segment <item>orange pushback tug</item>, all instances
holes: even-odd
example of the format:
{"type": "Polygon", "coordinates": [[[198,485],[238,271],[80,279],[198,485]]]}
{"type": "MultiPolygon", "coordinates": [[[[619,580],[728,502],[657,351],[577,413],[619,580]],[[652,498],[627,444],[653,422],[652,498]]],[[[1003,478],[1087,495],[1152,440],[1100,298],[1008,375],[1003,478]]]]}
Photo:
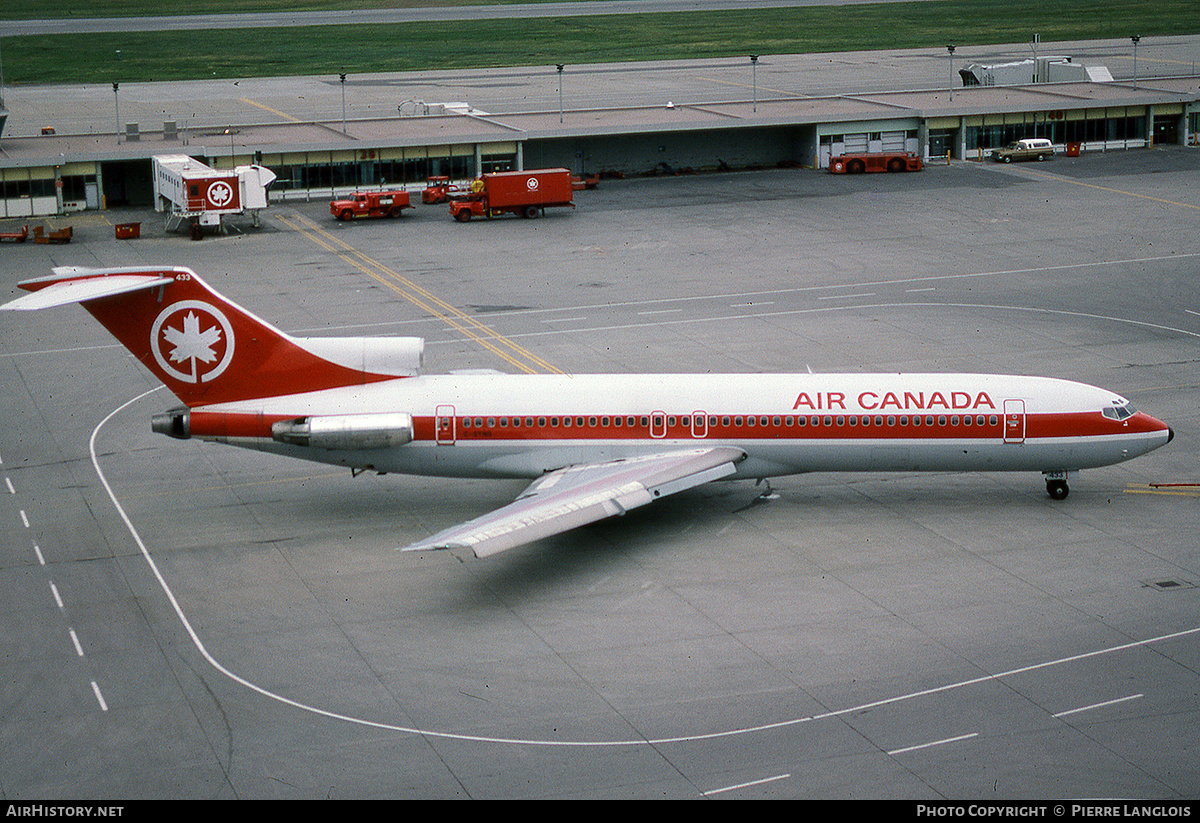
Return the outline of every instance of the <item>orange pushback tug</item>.
{"type": "Polygon", "coordinates": [[[879,153],[845,154],[830,158],[828,169],[830,173],[845,173],[854,174],[868,172],[891,172],[920,171],[924,167],[920,157],[910,152],[886,152],[879,153]]]}

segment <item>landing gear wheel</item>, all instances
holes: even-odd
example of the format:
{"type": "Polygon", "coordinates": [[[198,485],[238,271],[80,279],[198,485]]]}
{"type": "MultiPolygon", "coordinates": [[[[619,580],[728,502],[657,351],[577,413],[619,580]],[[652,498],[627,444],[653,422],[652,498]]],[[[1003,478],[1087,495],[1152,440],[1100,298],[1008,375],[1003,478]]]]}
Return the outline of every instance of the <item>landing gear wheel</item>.
{"type": "Polygon", "coordinates": [[[1055,500],[1061,500],[1066,499],[1069,493],[1069,488],[1067,482],[1063,480],[1051,480],[1046,483],[1047,492],[1050,497],[1055,500]]]}

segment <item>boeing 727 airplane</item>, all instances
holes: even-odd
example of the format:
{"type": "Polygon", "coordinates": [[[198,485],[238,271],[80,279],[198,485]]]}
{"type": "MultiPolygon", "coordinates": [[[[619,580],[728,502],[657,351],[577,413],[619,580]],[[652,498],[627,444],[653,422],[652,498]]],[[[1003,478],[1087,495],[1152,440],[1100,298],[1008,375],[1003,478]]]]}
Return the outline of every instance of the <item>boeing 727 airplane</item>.
{"type": "Polygon", "coordinates": [[[177,438],[197,438],[364,471],[479,478],[527,478],[533,481],[512,504],[407,546],[408,550],[466,547],[482,557],[633,509],[661,497],[717,479],[756,479],[818,471],[1030,471],[1043,473],[1051,498],[1066,498],[1070,473],[1136,458],[1171,441],[1172,429],[1108,390],[1055,378],[974,374],[697,374],[589,375],[421,374],[423,342],[420,338],[298,338],[282,332],[218,294],[189,269],[179,267],[87,269],[68,267],[18,285],[31,293],[0,307],[7,310],[37,309],[79,302],[184,404],[153,417],[152,430],[177,438]]]}

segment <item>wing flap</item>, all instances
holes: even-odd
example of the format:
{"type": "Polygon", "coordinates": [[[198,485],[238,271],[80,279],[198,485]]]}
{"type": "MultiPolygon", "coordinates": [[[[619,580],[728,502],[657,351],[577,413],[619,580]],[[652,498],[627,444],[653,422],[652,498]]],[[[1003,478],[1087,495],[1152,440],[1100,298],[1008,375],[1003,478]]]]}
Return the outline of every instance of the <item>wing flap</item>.
{"type": "Polygon", "coordinates": [[[477,557],[486,557],[507,549],[629,511],[657,499],[734,473],[736,464],[746,456],[742,450],[733,446],[673,451],[604,463],[572,466],[549,473],[532,484],[512,503],[483,516],[445,530],[402,550],[411,551],[470,547],[477,557]]]}

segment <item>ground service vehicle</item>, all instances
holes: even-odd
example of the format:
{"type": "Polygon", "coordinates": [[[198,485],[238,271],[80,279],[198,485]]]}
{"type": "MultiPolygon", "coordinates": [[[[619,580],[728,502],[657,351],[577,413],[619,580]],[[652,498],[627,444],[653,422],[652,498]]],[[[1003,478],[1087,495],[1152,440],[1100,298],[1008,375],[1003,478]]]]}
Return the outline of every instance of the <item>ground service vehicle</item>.
{"type": "Polygon", "coordinates": [[[422,204],[439,204],[448,202],[453,199],[459,199],[468,193],[457,185],[451,182],[449,176],[429,176],[427,180],[427,186],[422,192],[422,204]]]}
{"type": "Polygon", "coordinates": [[[403,190],[372,192],[357,192],[348,199],[335,200],[330,203],[330,212],[340,220],[349,220],[359,217],[399,217],[404,209],[412,207],[408,192],[403,190]]]}
{"type": "Polygon", "coordinates": [[[1049,139],[1041,138],[1025,138],[1017,141],[1002,149],[993,150],[989,155],[994,161],[1009,163],[1015,160],[1043,160],[1050,159],[1054,154],[1053,144],[1049,139]]]}
{"type": "Polygon", "coordinates": [[[236,167],[231,170],[217,170],[187,155],[157,155],[152,158],[152,171],[155,211],[167,213],[167,229],[172,230],[185,223],[189,223],[194,237],[198,237],[201,230],[208,227],[221,229],[223,217],[250,212],[255,226],[259,225],[259,212],[268,207],[268,189],[276,179],[275,172],[258,164],[236,167]]]}
{"type": "Polygon", "coordinates": [[[561,168],[485,174],[472,184],[470,195],[463,198],[450,200],[450,212],[457,221],[466,222],[473,216],[492,217],[507,213],[518,214],[527,218],[535,218],[543,214],[546,207],[570,206],[574,209],[573,196],[574,187],[570,171],[561,168]]]}
{"type": "Polygon", "coordinates": [[[829,173],[847,173],[854,174],[868,172],[888,172],[919,171],[924,167],[921,158],[912,152],[885,152],[881,153],[848,154],[831,157],[829,163],[829,173]]]}

